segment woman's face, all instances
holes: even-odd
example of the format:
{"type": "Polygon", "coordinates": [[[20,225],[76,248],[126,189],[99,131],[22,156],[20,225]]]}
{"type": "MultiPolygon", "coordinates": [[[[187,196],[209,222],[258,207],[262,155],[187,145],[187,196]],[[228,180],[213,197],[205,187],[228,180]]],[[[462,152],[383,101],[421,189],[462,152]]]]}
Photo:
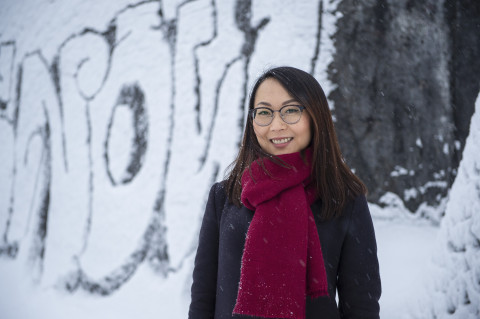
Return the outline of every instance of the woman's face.
{"type": "MultiPolygon", "coordinates": [[[[304,110],[298,122],[294,124],[288,124],[282,120],[279,112],[274,112],[274,117],[272,122],[266,126],[261,126],[253,121],[253,126],[258,142],[263,150],[268,153],[274,155],[279,155],[292,153],[301,151],[309,145],[311,138],[310,117],[307,111],[304,110]]],[[[268,78],[261,83],[256,92],[254,100],[254,108],[263,107],[267,107],[276,111],[286,105],[300,105],[284,88],[278,81],[272,78],[268,78]]]]}

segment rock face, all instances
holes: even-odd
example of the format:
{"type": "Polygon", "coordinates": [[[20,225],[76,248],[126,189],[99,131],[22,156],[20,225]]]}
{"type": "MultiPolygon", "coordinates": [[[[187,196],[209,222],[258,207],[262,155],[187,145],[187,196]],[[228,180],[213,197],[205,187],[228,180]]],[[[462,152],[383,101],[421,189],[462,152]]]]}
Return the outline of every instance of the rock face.
{"type": "Polygon", "coordinates": [[[334,103],[337,130],[345,158],[369,187],[369,200],[378,201],[385,192],[393,192],[403,199],[410,211],[416,211],[423,202],[436,206],[442,201],[453,181],[468,130],[480,79],[480,62],[476,58],[480,53],[479,39],[480,29],[480,3],[472,1],[446,2],[432,0],[419,2],[407,1],[368,0],[359,2],[353,1],[342,1],[337,8],[343,15],[337,22],[338,29],[335,35],[336,54],[329,70],[330,78],[338,87],[330,93],[330,98],[334,103]]]}

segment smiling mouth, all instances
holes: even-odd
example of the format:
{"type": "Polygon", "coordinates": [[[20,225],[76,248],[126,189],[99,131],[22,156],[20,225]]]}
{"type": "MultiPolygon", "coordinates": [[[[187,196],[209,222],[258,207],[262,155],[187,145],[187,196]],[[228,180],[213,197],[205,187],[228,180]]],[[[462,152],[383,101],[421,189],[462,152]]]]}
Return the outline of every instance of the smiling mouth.
{"type": "Polygon", "coordinates": [[[283,144],[289,142],[294,138],[291,137],[289,138],[273,139],[271,139],[272,143],[275,144],[283,144]]]}

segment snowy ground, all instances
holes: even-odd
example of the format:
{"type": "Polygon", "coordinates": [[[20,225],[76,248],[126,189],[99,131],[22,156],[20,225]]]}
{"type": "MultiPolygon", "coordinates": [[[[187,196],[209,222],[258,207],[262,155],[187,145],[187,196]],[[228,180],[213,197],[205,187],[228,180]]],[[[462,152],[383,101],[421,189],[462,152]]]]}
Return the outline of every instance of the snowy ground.
{"type": "Polygon", "coordinates": [[[381,318],[394,319],[411,318],[411,312],[415,313],[415,309],[418,301],[425,297],[427,290],[432,253],[435,245],[438,228],[428,225],[419,225],[410,221],[398,221],[394,222],[374,220],[375,225],[382,283],[382,296],[380,301],[381,309],[381,318]]]}
{"type": "MultiPolygon", "coordinates": [[[[186,318],[188,306],[188,280],[191,270],[189,266],[183,267],[181,271],[166,280],[153,276],[148,267],[142,267],[124,288],[108,297],[91,296],[81,293],[70,295],[52,287],[32,286],[27,276],[21,275],[25,271],[9,260],[0,260],[0,313],[2,319],[79,319],[114,318],[119,319],[137,317],[145,319],[157,319],[161,318],[178,319],[186,318]]],[[[421,223],[417,220],[399,220],[391,221],[374,219],[376,232],[383,290],[381,301],[381,318],[398,319],[411,318],[418,301],[425,295],[431,257],[438,229],[439,228],[421,223]]]]}

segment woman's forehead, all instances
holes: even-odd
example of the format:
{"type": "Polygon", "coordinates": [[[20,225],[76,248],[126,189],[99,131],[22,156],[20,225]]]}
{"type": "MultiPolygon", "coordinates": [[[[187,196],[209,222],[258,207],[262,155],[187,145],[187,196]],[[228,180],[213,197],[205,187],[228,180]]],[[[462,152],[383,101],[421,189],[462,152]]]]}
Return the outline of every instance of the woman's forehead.
{"type": "Polygon", "coordinates": [[[295,100],[290,94],[283,86],[280,82],[272,78],[268,78],[260,84],[255,93],[254,100],[255,105],[260,104],[275,106],[282,105],[295,101],[295,100]]]}

